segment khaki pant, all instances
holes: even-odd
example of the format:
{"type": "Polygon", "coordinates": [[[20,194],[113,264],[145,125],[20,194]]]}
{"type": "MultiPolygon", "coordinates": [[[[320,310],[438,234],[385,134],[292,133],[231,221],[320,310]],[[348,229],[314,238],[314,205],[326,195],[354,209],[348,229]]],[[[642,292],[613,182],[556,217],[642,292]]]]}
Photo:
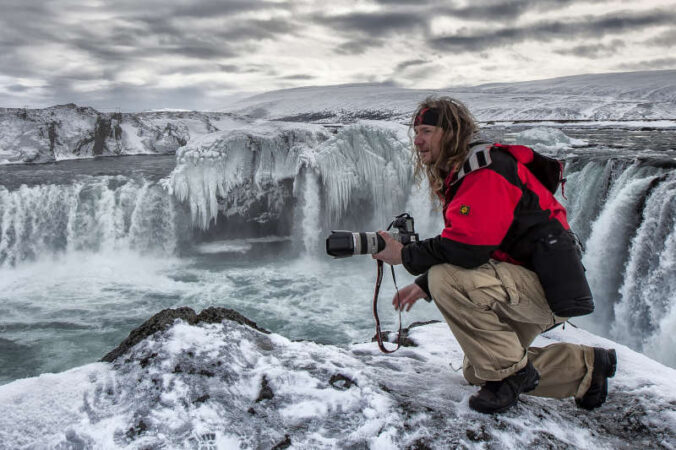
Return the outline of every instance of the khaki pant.
{"type": "Polygon", "coordinates": [[[542,348],[528,347],[541,332],[567,319],[555,316],[548,305],[541,285],[535,273],[518,265],[491,260],[485,264],[474,269],[467,269],[449,264],[434,265],[429,272],[429,284],[431,295],[465,353],[463,368],[464,376],[471,384],[480,385],[487,381],[501,380],[520,370],[530,360],[540,374],[540,382],[537,388],[528,394],[545,397],[563,398],[573,396],[580,399],[590,386],[594,355],[592,347],[565,343],[557,343],[542,348]]]}

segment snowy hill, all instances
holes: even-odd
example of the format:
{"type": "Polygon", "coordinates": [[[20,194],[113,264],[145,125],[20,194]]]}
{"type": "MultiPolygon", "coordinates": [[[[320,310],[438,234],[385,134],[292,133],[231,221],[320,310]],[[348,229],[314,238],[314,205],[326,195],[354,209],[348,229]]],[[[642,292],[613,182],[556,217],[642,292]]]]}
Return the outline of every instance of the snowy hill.
{"type": "Polygon", "coordinates": [[[163,311],[132,332],[126,343],[104,358],[112,363],[90,364],[58,374],[46,374],[0,386],[0,443],[5,448],[352,448],[586,448],[590,449],[673,448],[676,436],[676,372],[629,349],[570,326],[549,332],[535,340],[538,347],[561,341],[616,347],[619,361],[617,375],[611,380],[608,403],[594,411],[579,410],[571,399],[557,400],[523,396],[520,405],[501,415],[483,415],[468,409],[467,398],[477,390],[464,381],[460,372],[462,352],[444,323],[412,327],[408,333],[412,344],[389,356],[380,353],[375,343],[356,344],[345,348],[308,342],[294,342],[261,329],[232,310],[211,307],[197,316],[189,307],[163,311]]]}
{"type": "Polygon", "coordinates": [[[676,70],[584,75],[527,82],[483,85],[474,87],[461,87],[438,90],[424,90],[404,89],[389,85],[367,84],[307,87],[270,92],[241,100],[225,110],[231,112],[260,118],[307,121],[343,122],[359,119],[384,119],[408,121],[417,103],[427,95],[448,95],[464,101],[480,121],[543,120],[643,120],[676,119],[676,70]]]}

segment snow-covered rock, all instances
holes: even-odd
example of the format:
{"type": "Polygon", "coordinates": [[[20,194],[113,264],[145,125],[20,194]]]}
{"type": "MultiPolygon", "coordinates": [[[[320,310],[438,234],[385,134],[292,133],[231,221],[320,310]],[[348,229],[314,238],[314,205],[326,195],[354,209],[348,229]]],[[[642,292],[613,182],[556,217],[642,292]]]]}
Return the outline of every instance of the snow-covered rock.
{"type": "Polygon", "coordinates": [[[307,342],[295,342],[259,329],[233,311],[211,308],[198,316],[188,308],[162,312],[147,323],[145,333],[133,334],[117,354],[108,357],[113,363],[94,363],[61,373],[20,380],[0,387],[0,441],[5,448],[384,448],[586,448],[590,449],[647,448],[672,448],[676,438],[676,371],[621,346],[571,326],[548,332],[534,342],[541,347],[561,340],[617,348],[619,364],[617,374],[611,381],[608,402],[596,411],[578,410],[572,399],[556,400],[523,395],[518,406],[500,415],[483,415],[468,409],[467,399],[477,389],[465,383],[460,372],[463,353],[443,322],[409,329],[408,338],[416,346],[404,347],[392,355],[381,354],[375,343],[356,344],[344,348],[307,342]]]}
{"type": "Polygon", "coordinates": [[[40,109],[0,108],[0,163],[32,162],[37,163],[98,156],[138,154],[172,153],[195,137],[223,129],[242,122],[225,113],[169,112],[122,113],[102,113],[90,108],[69,104],[40,109]]]}

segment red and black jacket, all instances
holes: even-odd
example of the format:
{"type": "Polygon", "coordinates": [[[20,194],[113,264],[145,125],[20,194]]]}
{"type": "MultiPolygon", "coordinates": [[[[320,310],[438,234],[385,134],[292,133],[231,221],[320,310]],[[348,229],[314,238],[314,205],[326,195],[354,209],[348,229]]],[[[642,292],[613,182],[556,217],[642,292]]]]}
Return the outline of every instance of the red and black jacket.
{"type": "Polygon", "coordinates": [[[401,258],[406,269],[414,275],[425,274],[415,281],[429,294],[426,273],[429,268],[437,264],[448,263],[466,268],[475,268],[492,259],[524,265],[538,274],[552,309],[559,316],[572,316],[586,314],[593,311],[593,305],[576,244],[567,222],[565,209],[553,196],[561,180],[562,166],[558,161],[542,156],[525,146],[494,144],[473,145],[462,167],[456,172],[450,174],[445,181],[444,204],[443,208],[445,227],[440,236],[404,246],[401,258]]]}

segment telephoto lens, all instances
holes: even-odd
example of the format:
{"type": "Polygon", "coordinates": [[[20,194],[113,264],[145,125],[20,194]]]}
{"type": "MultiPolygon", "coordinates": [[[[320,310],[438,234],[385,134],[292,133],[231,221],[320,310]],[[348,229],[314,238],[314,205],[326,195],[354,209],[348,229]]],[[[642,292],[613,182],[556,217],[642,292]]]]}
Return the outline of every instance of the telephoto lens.
{"type": "Polygon", "coordinates": [[[383,238],[375,232],[332,231],[330,236],[326,240],[326,250],[327,254],[336,258],[343,258],[355,255],[364,254],[374,254],[380,252],[385,248],[385,242],[383,238]]]}

